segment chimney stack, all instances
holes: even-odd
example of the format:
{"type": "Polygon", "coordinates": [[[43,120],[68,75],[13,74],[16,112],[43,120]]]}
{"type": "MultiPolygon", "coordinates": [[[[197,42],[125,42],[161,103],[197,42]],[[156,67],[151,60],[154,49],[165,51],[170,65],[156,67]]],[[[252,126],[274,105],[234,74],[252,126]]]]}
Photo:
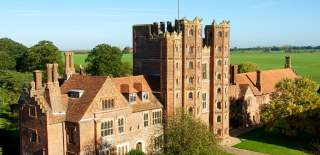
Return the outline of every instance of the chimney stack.
{"type": "Polygon", "coordinates": [[[257,70],[256,75],[257,73],[256,82],[256,87],[260,90],[258,91],[262,92],[262,85],[261,80],[262,82],[262,78],[261,74],[262,74],[260,70],[257,70]]]}
{"type": "Polygon", "coordinates": [[[56,63],[54,63],[53,66],[53,81],[55,84],[59,84],[58,78],[59,78],[58,68],[58,64],[56,63]]]}
{"type": "Polygon", "coordinates": [[[46,64],[47,68],[47,83],[50,84],[52,83],[52,69],[53,65],[51,64],[46,64]]]}
{"type": "Polygon", "coordinates": [[[35,88],[37,90],[43,89],[42,88],[42,71],[39,70],[35,70],[34,73],[35,88]]]}
{"type": "Polygon", "coordinates": [[[65,52],[65,78],[68,79],[71,75],[75,73],[74,62],[74,57],[72,56],[74,56],[73,52],[65,52]]]}
{"type": "Polygon", "coordinates": [[[291,64],[291,57],[290,56],[286,56],[285,59],[285,68],[291,68],[292,67],[291,64]]]}
{"type": "Polygon", "coordinates": [[[236,84],[235,80],[236,76],[238,73],[238,65],[234,65],[232,66],[231,77],[231,81],[234,86],[236,84]]]}

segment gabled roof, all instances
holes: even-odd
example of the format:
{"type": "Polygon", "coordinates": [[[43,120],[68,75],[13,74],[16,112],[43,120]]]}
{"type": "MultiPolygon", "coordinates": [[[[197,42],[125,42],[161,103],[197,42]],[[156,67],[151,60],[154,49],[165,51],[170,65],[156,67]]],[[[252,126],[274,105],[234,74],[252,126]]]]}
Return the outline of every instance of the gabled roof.
{"type": "Polygon", "coordinates": [[[290,68],[287,68],[283,69],[279,69],[271,70],[261,71],[261,81],[262,91],[259,90],[256,85],[257,79],[257,72],[251,72],[239,74],[236,75],[235,80],[236,84],[241,88],[239,89],[245,89],[249,86],[255,95],[269,94],[273,92],[275,92],[275,87],[277,83],[281,80],[285,78],[288,78],[293,79],[298,77],[296,73],[290,68]]]}
{"type": "Polygon", "coordinates": [[[83,95],[78,99],[74,99],[70,98],[68,100],[68,106],[66,120],[69,121],[79,121],[82,117],[99,91],[103,85],[107,78],[108,77],[98,76],[94,76],[78,75],[74,75],[68,79],[61,87],[61,93],[63,94],[67,94],[69,90],[73,89],[77,89],[82,90],[84,91],[83,95]]]}
{"type": "Polygon", "coordinates": [[[150,88],[143,76],[133,76],[117,78],[112,78],[101,76],[78,75],[74,75],[68,79],[61,87],[61,94],[67,94],[71,90],[83,90],[83,95],[77,99],[69,98],[63,103],[69,105],[66,114],[66,121],[75,122],[80,121],[103,86],[107,79],[111,79],[111,81],[117,89],[113,91],[118,91],[123,94],[130,93],[135,92],[133,93],[140,92],[149,92],[149,102],[142,102],[137,96],[137,102],[134,104],[128,104],[128,108],[130,106],[133,112],[162,108],[161,103],[154,97],[150,88]],[[124,84],[126,89],[123,89],[124,84]]]}

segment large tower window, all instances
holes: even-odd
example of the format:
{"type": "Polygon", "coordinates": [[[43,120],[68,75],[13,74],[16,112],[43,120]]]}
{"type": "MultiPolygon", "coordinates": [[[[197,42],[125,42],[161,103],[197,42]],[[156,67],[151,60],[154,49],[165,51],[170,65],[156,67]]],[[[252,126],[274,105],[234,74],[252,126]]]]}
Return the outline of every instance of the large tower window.
{"type": "Polygon", "coordinates": [[[195,47],[191,46],[189,48],[189,54],[193,54],[194,48],[195,47]]]}
{"type": "Polygon", "coordinates": [[[208,78],[207,73],[207,64],[202,64],[202,79],[207,79],[208,78]]]}
{"type": "Polygon", "coordinates": [[[217,118],[217,122],[220,123],[221,121],[221,115],[218,115],[217,118]]]}
{"type": "Polygon", "coordinates": [[[222,78],[220,73],[217,74],[217,79],[221,80],[220,79],[222,78]]]}
{"type": "Polygon", "coordinates": [[[221,66],[222,64],[222,60],[218,60],[218,65],[221,66]]]}
{"type": "Polygon", "coordinates": [[[218,47],[218,51],[221,52],[222,52],[222,47],[218,47]]]}
{"type": "Polygon", "coordinates": [[[188,97],[191,101],[193,98],[193,93],[191,92],[189,92],[188,97]]]}
{"type": "Polygon", "coordinates": [[[195,30],[191,29],[189,31],[189,36],[193,36],[194,35],[194,31],[195,30]]]}
{"type": "Polygon", "coordinates": [[[189,69],[193,69],[193,62],[191,60],[189,63],[189,69]]]}
{"type": "Polygon", "coordinates": [[[221,88],[218,88],[217,91],[218,94],[221,94],[221,88]]]}
{"type": "Polygon", "coordinates": [[[223,37],[223,32],[221,31],[218,32],[219,36],[219,37],[223,37]]]}
{"type": "Polygon", "coordinates": [[[222,107],[220,100],[218,103],[217,101],[217,108],[219,109],[223,108],[222,107]]]}
{"type": "Polygon", "coordinates": [[[195,78],[191,77],[189,79],[189,84],[193,84],[194,79],[195,78]]]}

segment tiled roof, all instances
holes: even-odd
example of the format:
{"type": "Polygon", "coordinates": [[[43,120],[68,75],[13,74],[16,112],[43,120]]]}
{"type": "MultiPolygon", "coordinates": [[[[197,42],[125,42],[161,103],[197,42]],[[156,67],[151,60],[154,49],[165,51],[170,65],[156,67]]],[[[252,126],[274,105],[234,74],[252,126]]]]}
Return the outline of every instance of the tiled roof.
{"type": "Polygon", "coordinates": [[[248,85],[252,90],[255,96],[256,95],[268,94],[275,91],[275,85],[281,80],[285,78],[288,78],[293,79],[298,77],[296,73],[290,68],[287,68],[283,69],[279,69],[271,70],[261,71],[261,81],[262,91],[259,90],[256,85],[257,76],[257,72],[251,72],[239,74],[236,75],[235,80],[236,84],[241,88],[239,89],[246,89],[248,85]]]}
{"type": "Polygon", "coordinates": [[[68,101],[68,107],[66,119],[68,121],[74,122],[75,121],[79,121],[82,117],[99,91],[103,85],[107,78],[108,77],[98,76],[94,76],[78,75],[74,75],[68,79],[61,87],[61,93],[63,94],[67,94],[69,90],[74,89],[84,90],[84,92],[82,96],[78,99],[73,99],[69,98],[68,101]]]}
{"type": "MultiPolygon", "coordinates": [[[[75,122],[80,121],[83,116],[103,85],[109,77],[99,76],[74,75],[68,79],[61,87],[61,94],[67,94],[69,90],[83,90],[84,92],[82,96],[78,99],[74,99],[70,98],[66,100],[65,97],[63,100],[65,104],[68,104],[68,108],[66,114],[66,121],[75,122]]],[[[116,91],[121,91],[121,93],[128,93],[146,91],[144,92],[149,92],[149,98],[150,98],[148,102],[142,102],[138,96],[137,98],[137,102],[133,104],[128,104],[131,108],[133,113],[134,112],[162,108],[161,103],[154,97],[150,88],[143,76],[129,76],[131,77],[111,78],[112,81],[116,87],[116,91]]]]}

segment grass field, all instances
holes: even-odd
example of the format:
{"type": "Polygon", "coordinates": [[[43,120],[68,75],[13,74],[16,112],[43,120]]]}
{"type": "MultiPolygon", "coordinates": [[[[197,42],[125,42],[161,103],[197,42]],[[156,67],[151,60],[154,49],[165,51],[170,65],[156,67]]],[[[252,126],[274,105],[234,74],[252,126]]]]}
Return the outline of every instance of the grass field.
{"type": "MultiPolygon", "coordinates": [[[[292,60],[292,65],[299,75],[310,77],[314,80],[320,83],[320,52],[310,53],[305,52],[303,53],[291,53],[289,54],[281,52],[274,53],[252,52],[233,52],[231,55],[231,63],[234,64],[238,64],[246,62],[250,62],[257,63],[260,69],[264,70],[271,69],[283,68],[284,66],[284,60],[286,55],[287,55],[291,56],[292,60]]],[[[78,64],[85,64],[85,60],[87,56],[87,54],[76,54],[75,57],[75,63],[78,64]]],[[[128,62],[132,65],[132,54],[124,54],[122,60],[123,61],[128,62]]]]}
{"type": "Polygon", "coordinates": [[[292,61],[292,65],[299,75],[310,77],[314,80],[320,83],[320,52],[312,53],[289,53],[291,54],[281,52],[273,53],[251,52],[246,52],[242,53],[238,52],[234,52],[231,56],[231,63],[233,64],[237,64],[247,62],[252,62],[258,64],[259,68],[263,70],[281,68],[283,68],[285,59],[286,54],[287,55],[291,56],[292,61]]]}
{"type": "Polygon", "coordinates": [[[291,138],[278,135],[276,135],[265,132],[263,128],[259,128],[239,136],[241,143],[238,144],[234,146],[234,147],[242,149],[251,150],[256,152],[260,152],[269,154],[274,155],[306,155],[310,154],[306,151],[311,149],[311,146],[312,138],[305,136],[306,137],[295,138],[291,138]]]}

